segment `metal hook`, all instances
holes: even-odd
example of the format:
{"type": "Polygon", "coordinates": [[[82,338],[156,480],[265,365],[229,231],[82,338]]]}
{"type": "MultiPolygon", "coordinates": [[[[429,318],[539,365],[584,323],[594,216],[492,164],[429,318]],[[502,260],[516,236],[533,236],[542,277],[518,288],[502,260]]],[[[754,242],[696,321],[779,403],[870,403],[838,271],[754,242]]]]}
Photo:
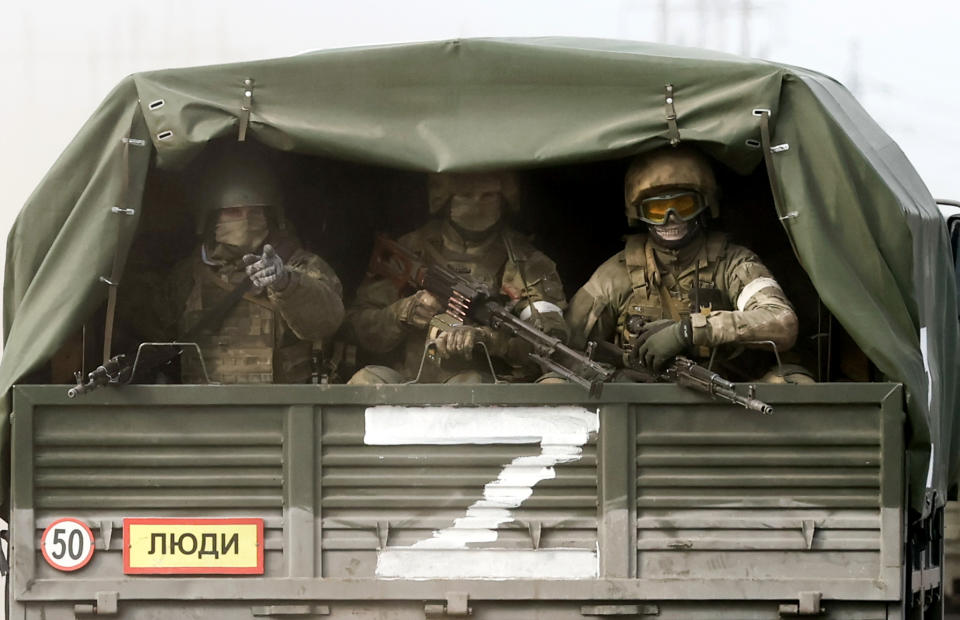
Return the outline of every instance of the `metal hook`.
{"type": "Polygon", "coordinates": [[[428,338],[425,341],[423,351],[419,365],[417,375],[411,380],[403,383],[403,385],[410,385],[419,383],[427,357],[431,349],[436,347],[436,340],[428,338]]]}
{"type": "Polygon", "coordinates": [[[501,380],[497,377],[489,350],[485,342],[481,341],[477,343],[482,349],[487,361],[491,376],[495,384],[503,384],[507,382],[501,380]]]}
{"type": "Polygon", "coordinates": [[[243,81],[243,86],[239,120],[238,141],[245,142],[252,106],[252,102],[254,83],[254,79],[248,78],[243,81]]]}
{"type": "Polygon", "coordinates": [[[777,346],[775,342],[771,340],[765,340],[761,341],[752,341],[744,342],[744,344],[763,345],[769,345],[774,353],[778,369],[779,376],[787,383],[795,383],[792,381],[788,381],[784,372],[783,367],[777,346]]]}
{"type": "MultiPolygon", "coordinates": [[[[196,352],[206,384],[216,384],[215,382],[211,382],[207,371],[200,347],[196,342],[144,342],[139,345],[129,376],[128,383],[136,376],[137,367],[141,357],[141,353],[145,347],[150,348],[155,348],[172,346],[187,347],[192,347],[196,352]]],[[[181,348],[180,355],[183,353],[181,348]]]]}

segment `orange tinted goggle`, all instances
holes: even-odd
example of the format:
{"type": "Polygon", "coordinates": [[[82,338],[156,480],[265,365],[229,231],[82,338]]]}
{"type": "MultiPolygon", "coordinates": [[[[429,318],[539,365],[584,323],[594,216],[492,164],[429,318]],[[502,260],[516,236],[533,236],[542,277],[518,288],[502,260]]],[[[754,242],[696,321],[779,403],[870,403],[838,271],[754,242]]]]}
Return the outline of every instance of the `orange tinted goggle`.
{"type": "Polygon", "coordinates": [[[664,224],[672,211],[681,221],[687,221],[692,219],[702,212],[705,206],[702,196],[696,192],[681,192],[672,194],[653,196],[643,199],[637,207],[637,218],[646,223],[657,225],[664,224]]]}

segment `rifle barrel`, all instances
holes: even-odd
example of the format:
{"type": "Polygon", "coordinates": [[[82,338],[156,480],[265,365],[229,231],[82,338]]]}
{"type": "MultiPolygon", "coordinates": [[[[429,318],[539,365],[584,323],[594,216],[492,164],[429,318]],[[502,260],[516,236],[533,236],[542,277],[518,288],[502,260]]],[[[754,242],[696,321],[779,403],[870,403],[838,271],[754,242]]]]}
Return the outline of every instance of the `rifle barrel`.
{"type": "Polygon", "coordinates": [[[743,396],[734,391],[723,388],[716,388],[713,393],[732,403],[740,405],[749,410],[758,412],[764,415],[771,415],[773,412],[773,407],[766,403],[755,398],[743,396]]]}

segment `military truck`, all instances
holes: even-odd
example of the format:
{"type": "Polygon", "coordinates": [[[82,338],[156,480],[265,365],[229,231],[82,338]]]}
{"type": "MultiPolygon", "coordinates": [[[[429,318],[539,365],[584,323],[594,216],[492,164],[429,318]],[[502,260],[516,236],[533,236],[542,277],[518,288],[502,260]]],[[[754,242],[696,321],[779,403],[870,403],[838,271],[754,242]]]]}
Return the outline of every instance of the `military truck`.
{"type": "MultiPolygon", "coordinates": [[[[942,616],[943,505],[957,488],[957,298],[950,243],[935,202],[903,154],[839,83],[810,70],[706,51],[621,41],[546,38],[454,41],[327,51],[259,62],[147,72],[129,76],[107,97],[30,198],[9,235],[4,286],[3,441],[10,458],[8,618],[113,618],[512,618],[937,618],[942,616]],[[523,174],[528,192],[519,224],[557,261],[569,296],[623,241],[622,174],[630,157],[669,144],[694,143],[715,161],[725,195],[717,226],[760,254],[796,305],[801,321],[800,354],[819,380],[815,385],[737,385],[775,407],[772,415],[759,415],[672,384],[608,384],[595,396],[575,385],[337,385],[331,364],[309,385],[113,385],[70,399],[73,376],[138,345],[122,313],[125,284],[171,265],[189,249],[205,148],[224,141],[258,144],[286,171],[287,207],[305,244],[333,264],[349,292],[361,278],[374,233],[401,234],[425,218],[424,172],[511,169],[523,174]]],[[[326,359],[348,359],[327,342],[326,359]]]]}

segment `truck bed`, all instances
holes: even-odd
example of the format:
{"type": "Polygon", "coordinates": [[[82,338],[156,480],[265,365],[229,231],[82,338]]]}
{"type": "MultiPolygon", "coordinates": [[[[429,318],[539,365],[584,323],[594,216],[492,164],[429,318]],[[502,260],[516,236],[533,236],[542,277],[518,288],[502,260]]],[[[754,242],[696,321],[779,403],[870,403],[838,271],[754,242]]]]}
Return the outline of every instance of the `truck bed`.
{"type": "Polygon", "coordinates": [[[417,386],[130,386],[68,399],[63,386],[19,386],[13,391],[10,619],[54,619],[94,613],[132,619],[281,617],[378,618],[398,619],[468,615],[476,618],[551,619],[615,616],[674,618],[773,618],[825,609],[831,618],[898,618],[903,586],[904,457],[902,388],[895,384],[760,385],[756,395],[776,407],[767,417],[670,385],[610,384],[597,399],[574,386],[537,385],[417,386]],[[263,574],[124,574],[125,518],[261,518],[263,522],[263,574]],[[39,552],[42,531],[63,516],[82,520],[94,533],[95,551],[89,564],[71,573],[54,569],[39,552]]]}

